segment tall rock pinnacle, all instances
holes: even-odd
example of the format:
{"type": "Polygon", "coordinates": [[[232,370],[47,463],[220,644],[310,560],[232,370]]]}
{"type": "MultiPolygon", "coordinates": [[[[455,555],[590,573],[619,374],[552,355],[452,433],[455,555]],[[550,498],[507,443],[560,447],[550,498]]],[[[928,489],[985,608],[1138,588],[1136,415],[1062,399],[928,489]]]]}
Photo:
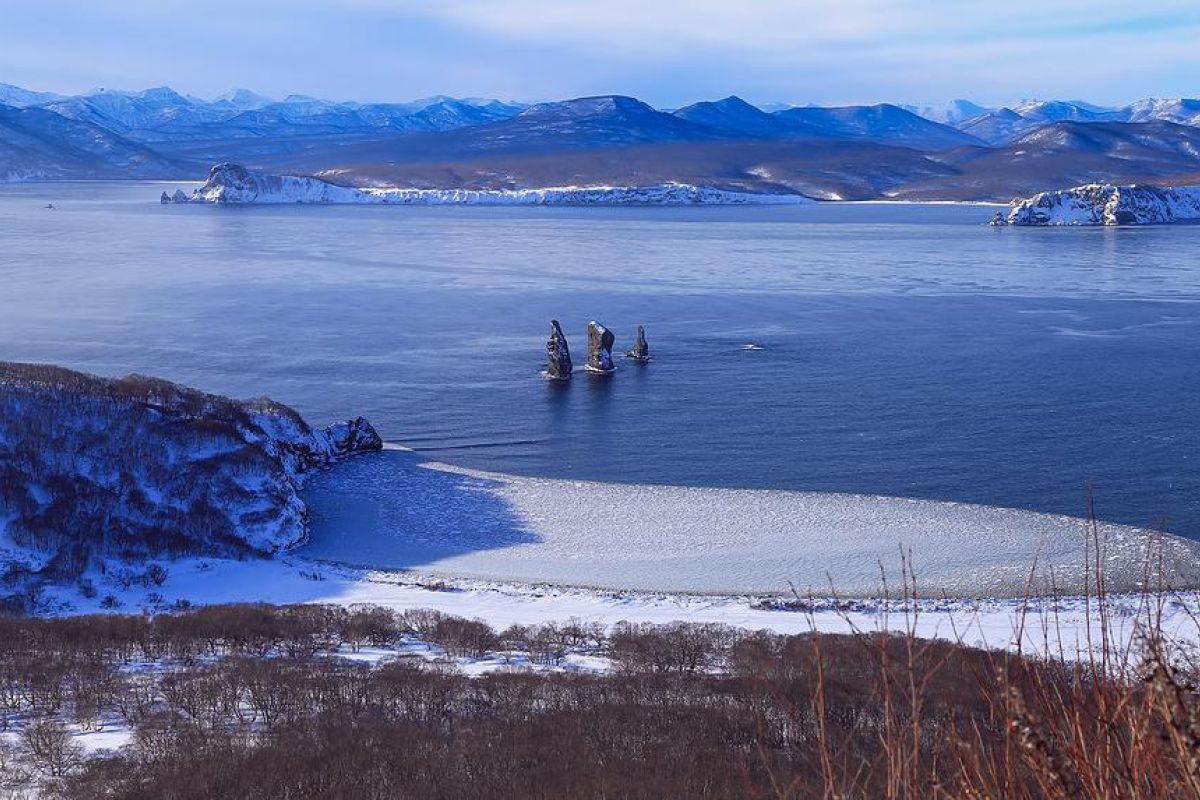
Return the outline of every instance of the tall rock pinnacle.
{"type": "Polygon", "coordinates": [[[592,320],[588,325],[588,353],[587,368],[593,372],[608,373],[613,372],[615,368],[612,359],[611,350],[615,340],[614,336],[607,328],[592,320]]]}
{"type": "Polygon", "coordinates": [[[566,380],[570,379],[573,367],[568,345],[559,323],[557,320],[552,320],[550,335],[546,345],[548,365],[546,373],[548,378],[556,380],[566,380]]]}

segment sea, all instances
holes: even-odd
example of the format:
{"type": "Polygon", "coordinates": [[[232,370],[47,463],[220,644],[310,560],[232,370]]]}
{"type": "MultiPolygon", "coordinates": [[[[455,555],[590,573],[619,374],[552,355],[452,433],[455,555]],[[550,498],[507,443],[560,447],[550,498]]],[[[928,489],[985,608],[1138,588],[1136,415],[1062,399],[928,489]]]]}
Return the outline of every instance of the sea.
{"type": "Polygon", "coordinates": [[[817,204],[780,206],[611,208],[159,205],[163,183],[96,182],[0,185],[0,359],[56,363],[105,375],[150,374],[236,397],[268,396],[293,406],[315,425],[363,414],[390,440],[436,462],[511,475],[640,484],[829,491],[968,502],[1103,519],[1200,536],[1200,225],[1112,229],[997,229],[986,225],[995,207],[965,204],[817,204]],[[586,361],[586,324],[594,319],[615,332],[617,371],[604,377],[579,371],[566,383],[545,379],[545,345],[552,318],[563,324],[577,368],[586,361]],[[643,324],[654,360],[643,366],[621,357],[643,324]]]}

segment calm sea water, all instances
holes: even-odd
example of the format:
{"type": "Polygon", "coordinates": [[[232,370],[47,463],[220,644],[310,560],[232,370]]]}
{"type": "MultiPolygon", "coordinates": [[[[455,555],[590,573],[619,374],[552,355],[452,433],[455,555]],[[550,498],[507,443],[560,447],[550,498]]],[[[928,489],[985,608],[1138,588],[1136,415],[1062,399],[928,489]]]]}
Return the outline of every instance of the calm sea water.
{"type": "Polygon", "coordinates": [[[671,484],[830,490],[967,501],[1073,514],[1084,514],[1089,485],[1102,518],[1200,535],[1200,226],[1115,230],[994,230],[983,225],[992,210],[980,207],[867,205],[662,209],[287,207],[233,208],[159,206],[151,184],[59,184],[0,187],[0,359],[55,362],[104,374],[149,373],[235,396],[268,395],[297,407],[315,424],[364,413],[384,435],[440,461],[515,474],[671,484]],[[565,387],[540,378],[550,318],[562,320],[578,363],[584,359],[586,321],[595,317],[616,332],[618,349],[629,346],[636,324],[645,324],[655,361],[645,368],[626,363],[609,379],[580,374],[565,387]]]}

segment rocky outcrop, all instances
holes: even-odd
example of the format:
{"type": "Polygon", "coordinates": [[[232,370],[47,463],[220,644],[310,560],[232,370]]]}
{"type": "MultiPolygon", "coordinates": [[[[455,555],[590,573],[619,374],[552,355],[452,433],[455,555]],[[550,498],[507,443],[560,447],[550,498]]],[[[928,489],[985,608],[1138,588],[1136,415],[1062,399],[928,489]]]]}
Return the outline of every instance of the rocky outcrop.
{"type": "Polygon", "coordinates": [[[1108,184],[1091,184],[1068,189],[1041,193],[1026,199],[1013,200],[1008,213],[998,212],[989,223],[996,226],[1117,226],[1159,224],[1200,219],[1200,186],[1163,187],[1145,186],[1116,186],[1108,184]]]}
{"type": "Polygon", "coordinates": [[[567,380],[571,377],[573,366],[567,342],[558,320],[552,320],[550,335],[546,345],[547,355],[547,377],[554,380],[567,380]]]}
{"type": "Polygon", "coordinates": [[[325,428],[320,434],[329,443],[331,454],[335,457],[340,457],[381,450],[383,446],[383,442],[379,434],[365,418],[360,416],[346,422],[336,423],[325,428]]]}
{"type": "Polygon", "coordinates": [[[130,558],[189,555],[270,555],[302,542],[307,534],[307,508],[297,493],[306,473],[347,456],[382,449],[382,439],[366,420],[357,418],[314,431],[294,409],[268,399],[239,401],[143,376],[108,379],[51,366],[0,362],[0,515],[7,544],[27,555],[27,562],[58,578],[87,567],[94,557],[115,556],[130,558]]]}
{"type": "Polygon", "coordinates": [[[172,202],[170,195],[164,190],[160,197],[160,204],[168,204],[172,202]]]}
{"type": "Polygon", "coordinates": [[[602,373],[612,373],[615,369],[611,352],[615,339],[614,335],[606,328],[595,321],[590,321],[588,325],[588,352],[587,369],[593,372],[602,373]]]}
{"type": "Polygon", "coordinates": [[[636,338],[633,347],[624,355],[628,358],[633,360],[638,363],[646,363],[650,361],[650,351],[645,336],[644,326],[640,325],[637,328],[636,338]]]}

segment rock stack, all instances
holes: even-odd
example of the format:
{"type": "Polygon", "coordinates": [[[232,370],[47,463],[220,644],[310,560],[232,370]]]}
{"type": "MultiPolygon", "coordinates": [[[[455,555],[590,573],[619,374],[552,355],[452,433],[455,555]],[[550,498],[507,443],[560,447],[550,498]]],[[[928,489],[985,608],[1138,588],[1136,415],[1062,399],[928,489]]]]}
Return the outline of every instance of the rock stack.
{"type": "Polygon", "coordinates": [[[587,369],[594,372],[603,373],[610,373],[615,371],[611,351],[616,338],[609,330],[595,321],[590,321],[588,325],[588,352],[587,369]]]}
{"type": "Polygon", "coordinates": [[[633,360],[638,363],[644,364],[650,361],[650,354],[648,344],[645,337],[644,326],[638,325],[637,330],[636,339],[632,349],[625,354],[626,357],[633,360]]]}
{"type": "Polygon", "coordinates": [[[571,377],[573,366],[566,339],[557,320],[552,320],[550,335],[546,346],[547,352],[547,377],[554,380],[567,380],[571,377]]]}

